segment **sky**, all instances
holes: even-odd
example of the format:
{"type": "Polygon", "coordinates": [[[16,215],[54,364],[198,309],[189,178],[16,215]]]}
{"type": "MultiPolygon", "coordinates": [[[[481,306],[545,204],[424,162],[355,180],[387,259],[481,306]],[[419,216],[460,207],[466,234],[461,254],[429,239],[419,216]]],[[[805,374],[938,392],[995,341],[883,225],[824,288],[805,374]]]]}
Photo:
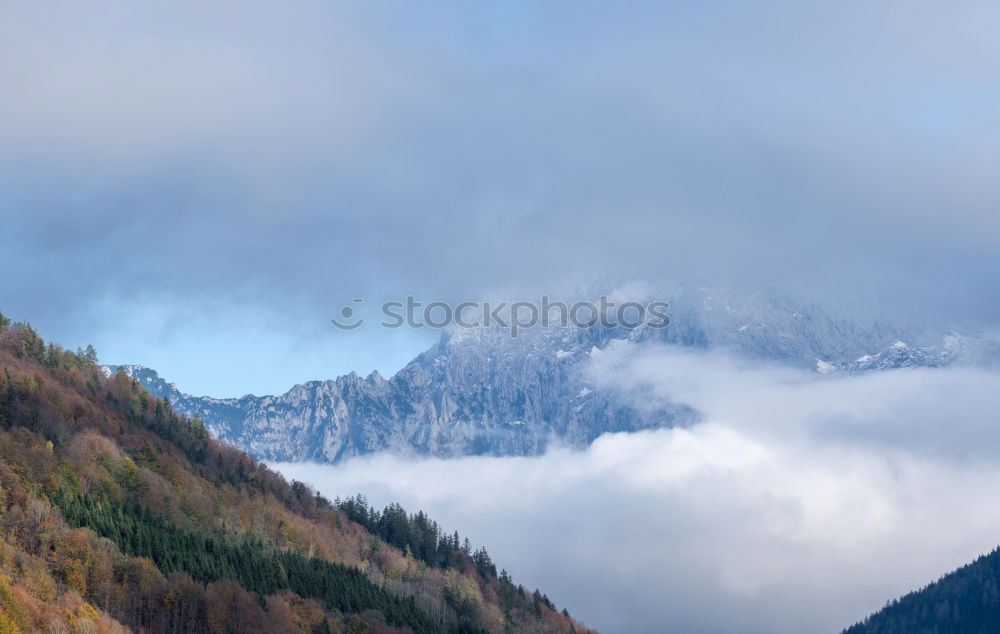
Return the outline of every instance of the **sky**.
{"type": "MultiPolygon", "coordinates": [[[[283,392],[295,383],[376,369],[388,376],[437,339],[435,330],[334,329],[328,320],[361,297],[368,317],[378,303],[411,295],[424,301],[550,295],[558,299],[634,283],[702,282],[799,294],[842,313],[973,329],[995,329],[1000,322],[1000,4],[987,0],[604,2],[273,2],[1,0],[0,16],[0,311],[70,348],[94,344],[103,363],[143,363],[189,393],[222,397],[283,392]]],[[[583,452],[554,448],[541,457],[416,460],[376,455],[335,466],[283,465],[281,469],[332,496],[364,491],[373,501],[419,507],[483,545],[516,577],[605,631],[793,633],[834,631],[997,545],[1000,510],[991,504],[1000,474],[987,450],[997,445],[998,375],[969,369],[898,371],[863,377],[820,378],[778,368],[745,366],[723,357],[616,345],[588,362],[594,384],[689,403],[704,415],[692,428],[604,436],[583,452]]]]}
{"type": "Polygon", "coordinates": [[[93,342],[103,362],[147,364],[190,393],[218,396],[282,392],[296,382],[376,369],[389,375],[436,339],[434,331],[334,330],[327,320],[359,296],[368,306],[407,295],[447,301],[504,294],[565,294],[591,283],[704,279],[793,291],[841,308],[980,327],[1000,318],[1000,184],[1000,41],[995,36],[1000,6],[988,1],[705,2],[563,3],[498,2],[161,2],[43,3],[9,0],[0,6],[0,310],[71,348],[93,342]]]}
{"type": "Polygon", "coordinates": [[[408,459],[384,454],[353,459],[333,466],[302,463],[272,465],[287,476],[310,483],[330,499],[364,493],[379,508],[396,500],[409,510],[424,509],[447,530],[457,529],[530,590],[539,586],[560,608],[603,632],[675,632],[687,634],[829,634],[844,629],[897,598],[998,547],[1000,508],[990,503],[1000,483],[994,448],[1000,440],[995,414],[1000,408],[1000,373],[973,369],[905,369],[860,376],[824,377],[815,373],[752,364],[720,354],[620,343],[593,354],[582,366],[594,386],[619,391],[622,396],[687,403],[703,414],[703,421],[690,427],[604,435],[583,451],[554,448],[542,456],[408,459]]]}

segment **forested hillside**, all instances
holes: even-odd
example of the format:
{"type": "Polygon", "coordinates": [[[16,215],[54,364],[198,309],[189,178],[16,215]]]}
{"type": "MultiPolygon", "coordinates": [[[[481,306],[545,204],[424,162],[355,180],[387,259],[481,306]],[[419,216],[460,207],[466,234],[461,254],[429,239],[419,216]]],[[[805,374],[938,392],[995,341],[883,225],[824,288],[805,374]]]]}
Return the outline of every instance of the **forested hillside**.
{"type": "Polygon", "coordinates": [[[410,515],[396,504],[377,512],[360,496],[331,503],[300,483],[290,483],[246,454],[212,439],[199,419],[186,420],[123,374],[107,377],[96,365],[93,350],[70,352],[44,342],[27,324],[12,324],[0,314],[0,633],[9,632],[554,632],[587,631],[538,591],[528,592],[496,567],[484,549],[475,550],[455,532],[447,533],[423,513],[410,515]]]}
{"type": "Polygon", "coordinates": [[[845,630],[842,634],[995,634],[1000,631],[1000,549],[994,551],[926,586],[886,605],[883,609],[859,623],[845,630]]]}

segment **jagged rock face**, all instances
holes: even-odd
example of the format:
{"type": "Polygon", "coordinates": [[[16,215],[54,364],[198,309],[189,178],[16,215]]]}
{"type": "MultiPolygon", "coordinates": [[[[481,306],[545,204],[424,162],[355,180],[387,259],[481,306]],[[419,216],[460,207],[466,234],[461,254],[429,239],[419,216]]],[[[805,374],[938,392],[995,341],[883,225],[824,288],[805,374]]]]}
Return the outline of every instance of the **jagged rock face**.
{"type": "MultiPolygon", "coordinates": [[[[156,395],[168,397],[177,410],[189,416],[199,415],[215,435],[264,459],[333,461],[378,451],[446,457],[466,455],[535,455],[555,441],[577,447],[585,446],[604,433],[689,424],[699,415],[682,404],[642,414],[615,394],[588,385],[581,367],[594,348],[602,349],[613,340],[666,343],[689,347],[725,349],[742,356],[832,372],[862,372],[917,365],[941,366],[984,346],[953,335],[941,349],[906,345],[900,341],[941,340],[941,333],[915,332],[881,324],[865,324],[834,318],[815,306],[769,295],[680,289],[671,294],[671,324],[666,328],[534,328],[513,338],[503,329],[458,330],[446,334],[434,348],[425,352],[388,380],[375,373],[365,378],[355,374],[297,385],[283,395],[218,399],[182,394],[151,370],[138,366],[112,367],[111,371],[123,370],[156,395]]],[[[987,354],[1000,358],[995,349],[987,354]]]]}
{"type": "Polygon", "coordinates": [[[265,459],[337,461],[346,457],[381,451],[442,457],[468,455],[532,455],[542,452],[554,440],[574,446],[584,446],[605,432],[630,431],[670,424],[686,424],[696,419],[693,411],[681,406],[642,415],[613,396],[588,389],[577,367],[591,347],[575,337],[554,349],[526,339],[505,342],[506,334],[475,335],[446,338],[387,380],[376,373],[364,378],[355,374],[297,385],[281,396],[247,396],[237,399],[216,399],[182,394],[151,370],[137,366],[109,367],[110,371],[123,370],[157,396],[167,397],[177,410],[189,416],[200,415],[214,434],[265,459]]]}

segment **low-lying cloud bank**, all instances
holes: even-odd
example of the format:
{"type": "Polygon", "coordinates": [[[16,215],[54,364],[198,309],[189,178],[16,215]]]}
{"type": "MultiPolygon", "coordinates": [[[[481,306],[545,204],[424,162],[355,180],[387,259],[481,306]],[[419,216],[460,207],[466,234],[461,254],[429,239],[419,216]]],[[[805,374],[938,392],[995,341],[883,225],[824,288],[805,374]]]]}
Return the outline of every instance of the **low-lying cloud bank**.
{"type": "Polygon", "coordinates": [[[489,549],[495,560],[526,585],[543,588],[558,605],[605,632],[804,633],[835,632],[881,606],[889,598],[918,587],[1000,543],[1000,506],[993,501],[1000,484],[1000,374],[972,369],[902,370],[860,377],[822,378],[778,368],[749,366],[722,356],[623,345],[593,354],[585,370],[595,386],[619,390],[651,405],[664,398],[686,402],[705,413],[705,422],[689,428],[602,436],[585,451],[555,449],[534,458],[406,459],[382,454],[335,465],[275,464],[285,475],[311,483],[329,498],[363,492],[378,506],[393,501],[428,511],[448,529],[456,528],[489,549]]]}

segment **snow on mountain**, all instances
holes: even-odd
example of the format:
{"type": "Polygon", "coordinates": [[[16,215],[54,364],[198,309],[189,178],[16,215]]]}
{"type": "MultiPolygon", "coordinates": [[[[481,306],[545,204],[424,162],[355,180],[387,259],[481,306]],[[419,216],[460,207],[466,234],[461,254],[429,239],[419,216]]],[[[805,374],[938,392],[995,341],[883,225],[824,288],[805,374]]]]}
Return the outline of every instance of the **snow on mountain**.
{"type": "Polygon", "coordinates": [[[502,329],[462,329],[445,333],[438,344],[416,358],[393,377],[348,375],[294,386],[283,395],[219,399],[186,395],[143,366],[110,367],[110,371],[124,371],[157,396],[167,397],[180,413],[200,416],[215,435],[265,459],[336,462],[347,457],[381,451],[434,456],[539,454],[554,441],[580,448],[604,433],[691,424],[699,414],[682,405],[641,412],[620,397],[588,384],[579,368],[592,350],[605,348],[612,341],[654,342],[706,349],[723,349],[739,356],[807,368],[824,374],[868,372],[905,367],[934,367],[962,361],[980,363],[1000,359],[1000,351],[992,339],[908,329],[877,323],[863,323],[833,316],[820,308],[794,299],[737,290],[711,291],[695,287],[679,287],[670,294],[670,326],[662,329],[647,327],[536,328],[525,330],[515,339],[502,329]]]}

